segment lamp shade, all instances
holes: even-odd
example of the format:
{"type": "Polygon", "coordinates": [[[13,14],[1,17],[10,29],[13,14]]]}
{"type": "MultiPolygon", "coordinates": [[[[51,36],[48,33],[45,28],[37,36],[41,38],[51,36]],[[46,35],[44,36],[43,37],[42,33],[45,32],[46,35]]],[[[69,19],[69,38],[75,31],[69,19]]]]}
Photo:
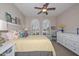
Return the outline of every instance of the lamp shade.
{"type": "Polygon", "coordinates": [[[7,22],[3,20],[0,20],[0,32],[3,31],[8,31],[7,24],[7,22]]]}
{"type": "Polygon", "coordinates": [[[26,31],[28,31],[28,28],[23,29],[26,31]]]}

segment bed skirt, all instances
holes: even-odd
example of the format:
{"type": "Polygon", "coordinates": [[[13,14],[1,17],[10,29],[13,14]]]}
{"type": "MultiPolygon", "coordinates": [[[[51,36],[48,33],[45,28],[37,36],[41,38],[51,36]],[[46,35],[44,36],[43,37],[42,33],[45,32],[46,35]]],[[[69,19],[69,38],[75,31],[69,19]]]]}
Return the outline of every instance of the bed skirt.
{"type": "Polygon", "coordinates": [[[51,51],[30,51],[28,52],[17,52],[16,51],[15,56],[53,56],[53,52],[51,51]]]}

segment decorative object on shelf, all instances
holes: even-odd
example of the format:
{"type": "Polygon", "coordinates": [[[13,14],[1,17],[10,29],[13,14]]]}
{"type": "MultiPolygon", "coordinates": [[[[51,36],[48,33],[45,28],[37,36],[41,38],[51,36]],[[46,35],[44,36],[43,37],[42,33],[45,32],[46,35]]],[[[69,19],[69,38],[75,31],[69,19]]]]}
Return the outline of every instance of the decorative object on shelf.
{"type": "Polygon", "coordinates": [[[8,22],[11,22],[12,24],[12,19],[11,14],[10,14],[6,12],[5,14],[6,18],[7,23],[8,22]]]}
{"type": "Polygon", "coordinates": [[[12,17],[12,15],[7,12],[5,13],[6,19],[6,21],[12,23],[16,24],[20,24],[20,19],[17,17],[12,17]]]}
{"type": "Polygon", "coordinates": [[[64,24],[60,24],[59,27],[60,29],[61,27],[61,32],[64,32],[64,29],[65,25],[64,24]]]}
{"type": "Polygon", "coordinates": [[[79,34],[79,28],[77,28],[77,34],[79,34]]]}
{"type": "Polygon", "coordinates": [[[17,17],[13,18],[12,19],[12,23],[17,24],[17,17]]]}
{"type": "Polygon", "coordinates": [[[15,19],[13,18],[12,18],[12,23],[16,24],[15,23],[15,19]]]}

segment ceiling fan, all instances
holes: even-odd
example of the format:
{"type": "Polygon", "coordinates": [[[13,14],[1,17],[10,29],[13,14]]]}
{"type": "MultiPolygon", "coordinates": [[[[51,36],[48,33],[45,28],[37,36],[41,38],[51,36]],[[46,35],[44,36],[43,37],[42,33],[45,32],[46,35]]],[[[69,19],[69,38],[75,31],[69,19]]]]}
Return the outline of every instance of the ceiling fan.
{"type": "Polygon", "coordinates": [[[36,9],[41,9],[39,10],[41,11],[36,14],[45,13],[47,16],[48,14],[47,10],[48,11],[51,10],[55,10],[56,8],[55,7],[51,8],[48,8],[49,3],[46,3],[42,6],[44,7],[33,7],[36,9]]]}

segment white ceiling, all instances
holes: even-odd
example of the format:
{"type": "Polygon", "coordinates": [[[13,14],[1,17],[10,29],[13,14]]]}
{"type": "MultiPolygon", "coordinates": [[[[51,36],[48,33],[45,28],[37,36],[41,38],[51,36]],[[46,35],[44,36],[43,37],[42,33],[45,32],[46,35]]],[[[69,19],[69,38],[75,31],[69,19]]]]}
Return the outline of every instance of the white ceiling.
{"type": "Polygon", "coordinates": [[[16,4],[17,8],[19,8],[20,11],[26,16],[36,16],[34,17],[39,16],[44,16],[42,15],[47,16],[56,16],[63,12],[73,5],[75,4],[73,3],[50,3],[48,7],[56,7],[56,10],[55,11],[51,10],[53,11],[48,11],[48,15],[46,15],[42,13],[38,15],[36,14],[41,10],[34,9],[34,7],[43,7],[41,6],[45,3],[16,3],[15,6],[16,4]]]}

